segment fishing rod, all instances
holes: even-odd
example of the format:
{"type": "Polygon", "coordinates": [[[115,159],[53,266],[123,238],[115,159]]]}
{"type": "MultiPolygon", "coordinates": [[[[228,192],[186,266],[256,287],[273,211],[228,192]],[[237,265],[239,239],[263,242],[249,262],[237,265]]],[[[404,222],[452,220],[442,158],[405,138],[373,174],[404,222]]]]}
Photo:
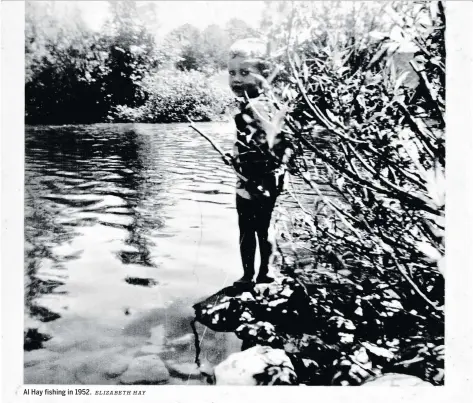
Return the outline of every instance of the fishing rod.
{"type": "Polygon", "coordinates": [[[190,124],[189,126],[208,141],[211,145],[221,156],[224,161],[230,160],[230,164],[239,179],[248,186],[254,188],[258,193],[260,195],[267,198],[270,197],[270,193],[260,185],[258,185],[244,176],[240,172],[237,164],[234,157],[229,154],[225,154],[223,150],[207,135],[202,132],[197,128],[192,120],[187,116],[186,117],[190,124]]]}

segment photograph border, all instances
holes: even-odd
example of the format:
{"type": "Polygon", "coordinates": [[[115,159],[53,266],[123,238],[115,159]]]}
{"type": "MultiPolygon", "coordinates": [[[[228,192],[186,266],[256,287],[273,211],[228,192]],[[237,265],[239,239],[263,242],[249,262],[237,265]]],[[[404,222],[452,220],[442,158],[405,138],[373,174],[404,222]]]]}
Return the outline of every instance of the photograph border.
{"type": "MultiPolygon", "coordinates": [[[[144,401],[205,403],[223,401],[227,402],[256,401],[286,402],[295,401],[364,402],[382,399],[384,403],[420,401],[439,402],[467,402],[472,397],[473,352],[472,295],[473,277],[472,242],[472,157],[472,98],[473,44],[472,38],[473,2],[447,1],[447,135],[447,197],[446,216],[447,222],[446,245],[446,349],[445,386],[434,388],[367,388],[354,390],[350,388],[320,387],[301,388],[287,387],[270,388],[252,387],[156,386],[89,386],[93,394],[98,390],[135,390],[146,391],[144,396],[119,396],[120,401],[144,401]]],[[[24,203],[24,1],[2,1],[1,6],[1,221],[1,270],[2,402],[36,402],[39,397],[23,395],[25,389],[76,389],[79,385],[23,385],[24,278],[23,271],[24,203]]],[[[92,398],[83,396],[42,396],[43,402],[62,402],[68,397],[76,401],[90,402],[92,398]]],[[[118,396],[97,396],[103,402],[115,402],[118,396]]]]}

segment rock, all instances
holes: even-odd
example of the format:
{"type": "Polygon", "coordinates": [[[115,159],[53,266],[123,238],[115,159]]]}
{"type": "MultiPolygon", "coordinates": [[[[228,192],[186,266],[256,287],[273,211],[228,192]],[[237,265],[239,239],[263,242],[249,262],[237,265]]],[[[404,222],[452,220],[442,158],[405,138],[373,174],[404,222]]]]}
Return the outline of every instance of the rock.
{"type": "Polygon", "coordinates": [[[131,361],[131,356],[124,354],[123,350],[119,347],[114,347],[92,354],[87,354],[77,351],[75,357],[69,358],[64,365],[75,372],[75,376],[80,383],[88,385],[114,384],[116,382],[115,378],[125,371],[131,361]]]}
{"type": "Polygon", "coordinates": [[[53,384],[60,385],[72,385],[77,384],[77,380],[73,372],[69,371],[62,367],[56,364],[43,364],[33,367],[25,368],[24,375],[24,383],[27,384],[49,385],[53,384]]]}
{"type": "Polygon", "coordinates": [[[432,384],[414,376],[402,374],[392,373],[388,373],[372,380],[366,382],[361,386],[379,386],[384,387],[399,386],[403,387],[418,386],[433,386],[432,384]]]}
{"type": "Polygon", "coordinates": [[[159,325],[150,329],[150,336],[148,340],[148,342],[159,347],[163,345],[165,340],[165,330],[163,325],[159,325]]]}
{"type": "Polygon", "coordinates": [[[155,345],[151,344],[146,344],[148,345],[144,345],[135,355],[135,356],[152,355],[157,355],[161,353],[163,351],[162,346],[155,345]]]}
{"type": "Polygon", "coordinates": [[[297,384],[297,378],[292,364],[289,358],[283,350],[279,349],[275,349],[265,346],[258,345],[241,352],[232,354],[224,361],[215,367],[216,385],[290,385],[297,384]]]}
{"type": "Polygon", "coordinates": [[[67,335],[67,337],[61,336],[56,336],[42,344],[47,349],[59,353],[63,353],[73,349],[77,347],[80,342],[76,337],[78,335],[71,334],[73,335],[67,335]]]}
{"type": "Polygon", "coordinates": [[[171,361],[166,361],[166,366],[170,372],[171,376],[176,377],[183,379],[201,379],[203,375],[197,365],[198,364],[186,362],[182,363],[178,363],[171,361]]]}
{"type": "Polygon", "coordinates": [[[162,360],[155,355],[149,355],[145,356],[140,356],[133,359],[130,364],[127,370],[121,375],[119,379],[122,384],[156,384],[167,383],[169,380],[169,373],[162,360]]]}
{"type": "Polygon", "coordinates": [[[166,343],[167,346],[176,347],[192,345],[194,345],[194,336],[192,333],[188,333],[178,338],[171,340],[166,343]]]}
{"type": "Polygon", "coordinates": [[[39,349],[37,350],[33,350],[29,352],[24,352],[24,366],[29,367],[37,365],[46,362],[52,362],[61,355],[55,352],[50,351],[45,349],[39,349]]]}
{"type": "Polygon", "coordinates": [[[104,366],[104,373],[109,377],[113,378],[118,376],[126,371],[129,366],[131,361],[131,357],[121,356],[117,356],[113,361],[109,362],[105,365],[104,366]]]}

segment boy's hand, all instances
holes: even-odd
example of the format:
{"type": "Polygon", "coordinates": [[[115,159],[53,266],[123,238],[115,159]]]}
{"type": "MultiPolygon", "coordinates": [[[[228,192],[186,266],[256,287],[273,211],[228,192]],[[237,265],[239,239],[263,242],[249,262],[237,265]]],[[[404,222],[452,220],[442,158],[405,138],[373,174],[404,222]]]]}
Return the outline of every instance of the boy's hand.
{"type": "Polygon", "coordinates": [[[233,157],[230,153],[226,153],[223,157],[222,155],[222,159],[227,166],[231,166],[233,163],[233,157]]]}
{"type": "Polygon", "coordinates": [[[274,170],[274,174],[279,175],[281,175],[285,173],[288,169],[287,165],[285,164],[281,164],[279,167],[274,170]]]}

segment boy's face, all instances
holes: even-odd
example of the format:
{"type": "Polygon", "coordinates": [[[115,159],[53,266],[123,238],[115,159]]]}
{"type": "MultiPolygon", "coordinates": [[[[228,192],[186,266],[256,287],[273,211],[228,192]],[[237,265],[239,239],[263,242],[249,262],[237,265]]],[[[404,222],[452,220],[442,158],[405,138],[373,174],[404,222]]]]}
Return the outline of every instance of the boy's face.
{"type": "Polygon", "coordinates": [[[229,78],[229,85],[237,97],[244,97],[246,92],[251,99],[258,96],[262,87],[261,74],[257,67],[257,61],[249,59],[239,56],[230,59],[228,64],[229,78]]]}

